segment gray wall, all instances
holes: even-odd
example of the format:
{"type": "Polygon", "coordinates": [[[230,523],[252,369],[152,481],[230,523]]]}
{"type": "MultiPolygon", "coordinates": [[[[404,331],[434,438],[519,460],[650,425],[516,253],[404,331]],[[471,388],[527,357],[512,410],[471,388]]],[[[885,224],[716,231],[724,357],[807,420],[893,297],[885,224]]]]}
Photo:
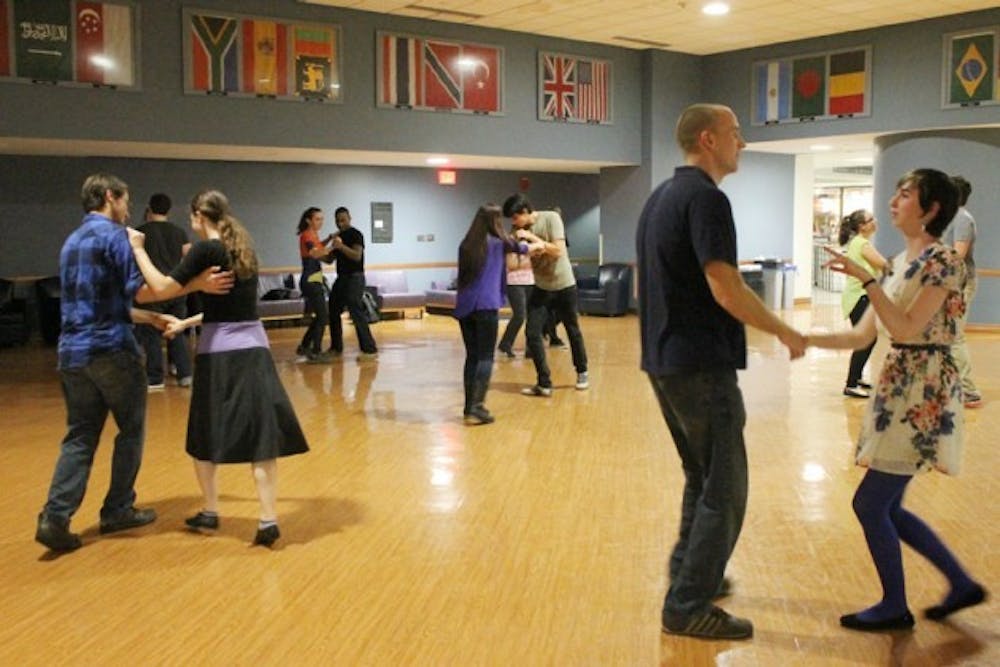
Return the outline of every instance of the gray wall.
{"type": "MultiPolygon", "coordinates": [[[[131,188],[133,216],[140,219],[150,194],[164,190],[174,199],[173,221],[187,225],[187,202],[195,192],[205,187],[217,187],[228,195],[235,212],[254,236],[262,267],[299,265],[295,228],[302,210],[314,204],[328,212],[328,228],[333,229],[332,211],[341,204],[351,209],[354,225],[365,233],[368,244],[366,260],[368,264],[456,262],[458,246],[478,206],[490,200],[498,203],[517,190],[521,173],[472,170],[459,172],[457,186],[437,186],[433,169],[124,159],[23,157],[7,155],[0,164],[0,204],[4,242],[0,243],[0,275],[45,275],[57,272],[59,247],[67,234],[78,224],[82,214],[78,191],[86,175],[102,169],[123,177],[131,188]],[[370,204],[374,201],[394,203],[394,241],[390,244],[370,244],[370,204]],[[434,242],[417,242],[417,235],[434,234],[434,242]]],[[[529,173],[530,187],[526,194],[539,206],[560,205],[566,218],[572,258],[589,259],[597,257],[598,179],[596,175],[529,173]]],[[[446,278],[448,269],[413,273],[410,289],[425,289],[431,280],[446,278]]]]}
{"type": "MultiPolygon", "coordinates": [[[[961,174],[973,185],[973,191],[966,206],[977,222],[977,239],[973,250],[978,267],[997,269],[1000,264],[1000,233],[996,211],[1000,211],[1000,194],[997,170],[1000,158],[1000,128],[922,132],[888,135],[877,140],[879,157],[874,174],[875,213],[880,220],[889,221],[889,202],[900,176],[916,167],[936,168],[951,174],[961,174]]],[[[1000,286],[996,278],[980,278],[978,291],[969,314],[969,320],[975,323],[1000,322],[1000,286]]],[[[884,254],[891,255],[903,250],[902,236],[889,224],[883,224],[877,233],[875,243],[884,254]]]]}
{"type": "Polygon", "coordinates": [[[457,153],[589,160],[598,162],[638,164],[640,157],[640,121],[637,111],[641,92],[637,52],[597,44],[548,39],[538,36],[304,4],[287,0],[205,0],[192,6],[289,19],[305,19],[340,24],[343,41],[343,103],[307,103],[183,94],[181,7],[190,4],[174,0],[148,0],[141,2],[141,91],[113,91],[0,82],[4,102],[0,122],[0,136],[11,136],[321,148],[457,153]],[[504,115],[498,117],[375,108],[375,49],[377,29],[500,45],[505,48],[504,115]],[[613,125],[603,126],[538,122],[537,117],[537,52],[539,48],[607,58],[614,62],[613,125]]]}

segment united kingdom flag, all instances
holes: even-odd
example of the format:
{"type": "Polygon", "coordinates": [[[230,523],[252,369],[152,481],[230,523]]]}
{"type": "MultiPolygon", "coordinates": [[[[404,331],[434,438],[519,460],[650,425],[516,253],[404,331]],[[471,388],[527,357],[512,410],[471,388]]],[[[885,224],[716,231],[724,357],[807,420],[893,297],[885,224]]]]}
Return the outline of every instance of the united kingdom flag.
{"type": "Polygon", "coordinates": [[[543,101],[543,117],[568,120],[576,117],[576,59],[546,54],[544,58],[543,101]]]}

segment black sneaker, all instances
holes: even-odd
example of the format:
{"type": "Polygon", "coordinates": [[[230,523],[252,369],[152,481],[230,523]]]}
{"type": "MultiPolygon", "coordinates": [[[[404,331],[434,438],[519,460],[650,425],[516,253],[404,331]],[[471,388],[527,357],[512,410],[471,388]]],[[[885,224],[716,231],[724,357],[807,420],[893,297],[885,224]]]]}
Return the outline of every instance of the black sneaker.
{"type": "Polygon", "coordinates": [[[515,354],[512,349],[506,348],[498,348],[498,351],[502,354],[502,358],[513,359],[517,356],[515,354]]]}
{"type": "Polygon", "coordinates": [[[82,543],[79,535],[69,532],[69,521],[48,516],[43,513],[39,514],[35,540],[53,551],[72,551],[81,547],[82,543]]]}
{"type": "Polygon", "coordinates": [[[100,523],[100,533],[105,534],[112,533],[142,526],[151,523],[156,520],[157,516],[155,510],[151,508],[143,509],[132,507],[113,519],[102,519],[100,523]]]}
{"type": "Polygon", "coordinates": [[[478,405],[471,408],[464,416],[464,423],[467,425],[480,425],[493,423],[495,419],[484,406],[478,405]]]}
{"type": "Polygon", "coordinates": [[[560,349],[567,347],[566,343],[560,339],[556,338],[551,338],[549,344],[551,348],[560,349]]]}
{"type": "Polygon", "coordinates": [[[712,639],[747,639],[753,637],[753,626],[749,620],[733,616],[713,605],[704,612],[693,616],[670,618],[665,613],[662,628],[665,633],[712,639]]]}

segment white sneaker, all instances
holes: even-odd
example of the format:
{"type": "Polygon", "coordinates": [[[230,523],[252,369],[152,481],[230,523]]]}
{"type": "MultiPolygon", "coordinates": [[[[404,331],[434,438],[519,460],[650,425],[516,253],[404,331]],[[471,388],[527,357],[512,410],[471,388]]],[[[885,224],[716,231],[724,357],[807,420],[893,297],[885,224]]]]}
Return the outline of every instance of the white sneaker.
{"type": "Polygon", "coordinates": [[[148,384],[147,388],[149,392],[157,391],[165,389],[165,384],[161,382],[157,384],[148,384]]]}
{"type": "Polygon", "coordinates": [[[539,385],[535,385],[531,387],[526,387],[521,390],[521,394],[528,396],[550,397],[552,394],[552,387],[544,387],[539,385]]]}
{"type": "Polygon", "coordinates": [[[575,386],[576,390],[585,390],[589,388],[589,378],[587,372],[577,373],[577,378],[575,386]]]}

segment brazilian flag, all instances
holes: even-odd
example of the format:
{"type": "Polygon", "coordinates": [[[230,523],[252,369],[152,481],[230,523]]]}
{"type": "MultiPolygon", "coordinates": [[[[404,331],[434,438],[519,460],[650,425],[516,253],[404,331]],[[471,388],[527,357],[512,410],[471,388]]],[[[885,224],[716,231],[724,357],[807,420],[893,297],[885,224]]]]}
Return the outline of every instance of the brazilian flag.
{"type": "Polygon", "coordinates": [[[959,104],[993,100],[995,75],[993,58],[995,34],[991,32],[953,38],[951,43],[950,58],[950,73],[949,104],[959,104]]]}

